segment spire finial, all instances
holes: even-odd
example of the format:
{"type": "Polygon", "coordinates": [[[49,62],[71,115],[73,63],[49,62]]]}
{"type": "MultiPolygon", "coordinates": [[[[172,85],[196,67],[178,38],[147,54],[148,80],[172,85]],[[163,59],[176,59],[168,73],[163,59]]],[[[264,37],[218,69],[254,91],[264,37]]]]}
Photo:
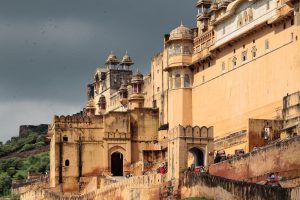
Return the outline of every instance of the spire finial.
{"type": "Polygon", "coordinates": [[[181,25],[179,26],[183,26],[183,23],[181,18],[181,25]]]}

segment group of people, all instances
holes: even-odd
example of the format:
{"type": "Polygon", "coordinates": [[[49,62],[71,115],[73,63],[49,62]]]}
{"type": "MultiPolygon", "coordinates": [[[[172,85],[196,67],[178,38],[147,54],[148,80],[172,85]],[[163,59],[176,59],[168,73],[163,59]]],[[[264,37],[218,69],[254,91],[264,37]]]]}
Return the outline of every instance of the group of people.
{"type": "Polygon", "coordinates": [[[231,159],[235,157],[238,157],[245,154],[245,151],[242,149],[237,149],[236,151],[235,149],[235,153],[234,155],[228,154],[226,156],[226,154],[225,150],[220,150],[216,152],[215,156],[214,163],[218,163],[223,161],[226,160],[231,159]]]}

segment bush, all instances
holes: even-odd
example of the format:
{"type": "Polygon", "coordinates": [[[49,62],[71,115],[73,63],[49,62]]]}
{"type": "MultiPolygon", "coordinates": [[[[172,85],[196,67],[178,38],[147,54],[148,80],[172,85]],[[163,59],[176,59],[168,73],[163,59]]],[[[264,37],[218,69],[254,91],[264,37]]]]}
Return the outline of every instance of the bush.
{"type": "Polygon", "coordinates": [[[30,150],[34,149],[34,145],[32,144],[26,144],[22,147],[21,152],[30,150]]]}

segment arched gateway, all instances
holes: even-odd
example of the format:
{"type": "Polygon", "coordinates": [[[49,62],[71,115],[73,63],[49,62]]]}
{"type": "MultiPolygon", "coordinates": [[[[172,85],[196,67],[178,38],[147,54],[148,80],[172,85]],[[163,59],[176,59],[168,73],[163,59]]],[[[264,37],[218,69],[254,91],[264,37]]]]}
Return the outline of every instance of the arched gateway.
{"type": "Polygon", "coordinates": [[[123,176],[123,154],[119,152],[114,152],[111,156],[111,172],[113,175],[114,176],[123,176]]]}

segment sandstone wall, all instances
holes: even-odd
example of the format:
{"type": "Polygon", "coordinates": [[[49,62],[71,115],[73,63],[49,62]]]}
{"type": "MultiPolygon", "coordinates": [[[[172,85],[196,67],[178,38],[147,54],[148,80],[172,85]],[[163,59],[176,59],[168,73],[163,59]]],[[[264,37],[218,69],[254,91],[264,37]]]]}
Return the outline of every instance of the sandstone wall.
{"type": "Polygon", "coordinates": [[[255,181],[265,180],[266,174],[270,172],[278,172],[280,176],[292,177],[296,177],[300,175],[300,151],[299,147],[300,143],[300,138],[298,136],[293,138],[281,141],[261,148],[257,151],[246,154],[240,157],[224,161],[220,163],[209,166],[209,173],[216,176],[220,176],[231,179],[242,180],[249,179],[255,181]]]}
{"type": "Polygon", "coordinates": [[[220,177],[217,177],[206,174],[187,172],[184,176],[181,188],[181,197],[182,199],[190,197],[204,197],[210,199],[235,200],[261,200],[266,199],[279,200],[296,199],[300,197],[298,189],[293,190],[276,187],[269,187],[253,183],[231,180],[220,177]]]}

